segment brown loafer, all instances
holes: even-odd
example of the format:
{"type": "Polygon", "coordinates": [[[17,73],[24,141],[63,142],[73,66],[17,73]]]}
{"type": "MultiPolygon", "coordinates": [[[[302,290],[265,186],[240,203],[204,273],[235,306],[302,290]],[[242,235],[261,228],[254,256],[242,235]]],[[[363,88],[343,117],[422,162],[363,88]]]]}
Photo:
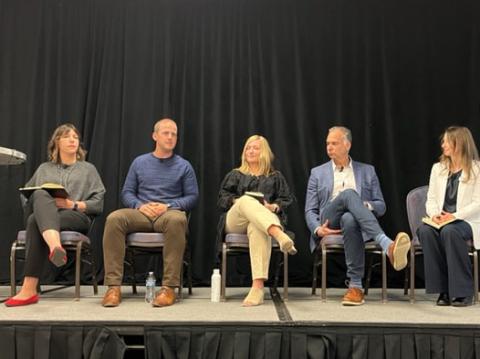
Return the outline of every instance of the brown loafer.
{"type": "Polygon", "coordinates": [[[121,291],[120,287],[110,287],[105,294],[102,301],[102,306],[107,307],[115,307],[119,305],[121,301],[121,291]]]}
{"type": "Polygon", "coordinates": [[[353,287],[352,288],[348,288],[348,289],[344,296],[342,300],[342,305],[347,306],[358,306],[364,304],[364,294],[362,289],[353,287]]]}
{"type": "Polygon", "coordinates": [[[157,291],[156,296],[152,304],[155,307],[161,307],[173,305],[176,299],[176,297],[174,289],[167,286],[162,286],[158,292],[157,291]]]}

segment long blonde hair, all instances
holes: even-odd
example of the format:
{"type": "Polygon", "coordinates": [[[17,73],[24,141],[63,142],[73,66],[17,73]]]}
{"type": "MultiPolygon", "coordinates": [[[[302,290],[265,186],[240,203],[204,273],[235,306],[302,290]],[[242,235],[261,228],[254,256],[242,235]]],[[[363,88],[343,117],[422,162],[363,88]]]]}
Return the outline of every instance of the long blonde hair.
{"type": "MultiPolygon", "coordinates": [[[[468,128],[460,126],[449,126],[444,132],[441,137],[441,141],[446,140],[452,145],[454,152],[458,152],[460,156],[460,163],[462,170],[465,175],[465,181],[468,182],[472,176],[474,176],[473,168],[474,162],[479,160],[478,151],[471,133],[468,128]]],[[[453,164],[452,160],[450,156],[446,156],[442,153],[439,160],[450,172],[453,164]]]]}
{"type": "Polygon", "coordinates": [[[76,156],[77,160],[81,161],[85,160],[86,155],[87,151],[83,147],[81,144],[81,137],[79,132],[77,128],[73,124],[69,123],[65,123],[57,127],[54,131],[48,143],[47,147],[48,157],[50,161],[56,163],[61,164],[61,159],[59,155],[58,141],[63,135],[71,130],[75,132],[79,139],[79,145],[76,156]]]}
{"type": "Polygon", "coordinates": [[[246,174],[251,174],[250,169],[245,156],[246,149],[249,144],[254,141],[260,141],[260,148],[259,163],[260,175],[269,176],[274,170],[273,163],[274,155],[270,147],[268,142],[265,137],[258,135],[251,135],[247,140],[245,144],[242,152],[241,161],[241,166],[237,168],[241,173],[246,174]]]}

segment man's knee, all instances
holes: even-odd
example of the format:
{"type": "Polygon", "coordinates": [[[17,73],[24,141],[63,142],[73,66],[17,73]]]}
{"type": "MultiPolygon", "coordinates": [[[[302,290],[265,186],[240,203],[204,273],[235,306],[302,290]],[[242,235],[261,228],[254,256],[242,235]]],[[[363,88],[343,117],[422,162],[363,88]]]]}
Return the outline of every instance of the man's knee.
{"type": "Polygon", "coordinates": [[[345,212],[341,217],[340,221],[340,225],[343,230],[347,230],[356,229],[358,228],[358,224],[356,220],[350,212],[345,212]]]}
{"type": "Polygon", "coordinates": [[[109,226],[113,226],[121,224],[125,224],[127,221],[127,217],[126,213],[124,209],[120,209],[113,212],[112,212],[108,215],[106,219],[105,228],[109,226]]]}
{"type": "Polygon", "coordinates": [[[103,239],[104,247],[112,245],[114,243],[119,241],[120,238],[123,243],[125,240],[125,236],[118,238],[118,234],[126,235],[128,231],[128,217],[125,209],[120,209],[111,213],[107,216],[104,228],[104,232],[103,239]]]}
{"type": "Polygon", "coordinates": [[[166,230],[181,230],[185,231],[187,226],[187,218],[185,212],[179,211],[169,211],[165,214],[166,224],[166,230]]]}

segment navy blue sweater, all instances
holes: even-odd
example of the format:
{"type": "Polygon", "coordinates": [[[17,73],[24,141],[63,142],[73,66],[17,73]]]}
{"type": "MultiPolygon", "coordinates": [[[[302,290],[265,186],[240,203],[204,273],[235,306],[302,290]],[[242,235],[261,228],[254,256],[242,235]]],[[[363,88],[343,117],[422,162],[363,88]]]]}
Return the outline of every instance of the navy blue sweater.
{"type": "Polygon", "coordinates": [[[132,208],[139,208],[143,203],[154,202],[158,202],[170,204],[171,208],[189,211],[194,207],[198,199],[198,187],[195,173],[191,165],[188,161],[177,155],[164,159],[160,159],[154,156],[153,153],[147,153],[139,156],[133,161],[128,172],[122,192],[122,200],[125,206],[132,208]]]}

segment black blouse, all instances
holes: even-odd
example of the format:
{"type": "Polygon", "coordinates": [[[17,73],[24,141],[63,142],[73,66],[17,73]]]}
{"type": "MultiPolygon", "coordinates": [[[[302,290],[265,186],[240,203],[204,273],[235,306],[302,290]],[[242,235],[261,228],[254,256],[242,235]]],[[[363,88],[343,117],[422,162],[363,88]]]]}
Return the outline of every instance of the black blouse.
{"type": "Polygon", "coordinates": [[[233,204],[233,200],[242,196],[247,191],[263,192],[266,202],[278,204],[279,208],[279,213],[282,223],[286,224],[286,218],[285,209],[293,202],[294,198],[284,177],[278,170],[267,176],[258,176],[246,175],[235,169],[229,172],[222,181],[220,188],[217,205],[223,212],[227,212],[233,204]]]}
{"type": "Polygon", "coordinates": [[[443,208],[443,211],[450,213],[456,212],[457,208],[457,198],[459,181],[462,171],[458,172],[450,175],[448,179],[446,189],[443,208]]]}

